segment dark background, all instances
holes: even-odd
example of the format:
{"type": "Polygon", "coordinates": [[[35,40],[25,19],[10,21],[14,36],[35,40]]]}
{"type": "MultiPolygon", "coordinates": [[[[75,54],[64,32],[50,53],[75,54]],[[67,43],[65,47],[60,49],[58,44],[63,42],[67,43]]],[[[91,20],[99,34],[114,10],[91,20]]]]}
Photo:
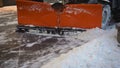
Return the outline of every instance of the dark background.
{"type": "Polygon", "coordinates": [[[16,4],[16,0],[0,0],[0,6],[4,6],[15,5],[16,4]]]}

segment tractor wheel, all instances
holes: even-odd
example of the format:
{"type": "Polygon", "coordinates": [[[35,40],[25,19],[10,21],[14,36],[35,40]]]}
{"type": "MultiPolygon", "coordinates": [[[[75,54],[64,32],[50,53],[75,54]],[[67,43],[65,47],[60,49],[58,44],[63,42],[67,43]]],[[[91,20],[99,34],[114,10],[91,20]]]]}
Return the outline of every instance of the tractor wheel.
{"type": "Polygon", "coordinates": [[[106,5],[103,5],[102,18],[102,29],[106,29],[109,25],[109,23],[111,19],[111,8],[109,4],[104,4],[106,5]]]}

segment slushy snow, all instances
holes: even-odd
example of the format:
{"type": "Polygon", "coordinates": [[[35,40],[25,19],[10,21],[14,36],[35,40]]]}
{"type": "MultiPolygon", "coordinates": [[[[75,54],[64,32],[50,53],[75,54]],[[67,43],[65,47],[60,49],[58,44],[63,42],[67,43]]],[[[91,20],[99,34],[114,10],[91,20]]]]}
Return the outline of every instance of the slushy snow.
{"type": "MultiPolygon", "coordinates": [[[[44,68],[120,68],[120,48],[116,45],[118,45],[118,43],[116,39],[116,37],[117,31],[113,29],[112,30],[104,31],[104,34],[99,31],[98,33],[102,34],[101,35],[100,37],[98,34],[97,38],[94,39],[83,45],[76,48],[75,48],[67,53],[68,54],[63,54],[59,57],[54,59],[45,65],[41,67],[44,68]]],[[[97,31],[99,30],[98,28],[97,31]]],[[[85,39],[85,36],[84,37],[85,39]]]]}

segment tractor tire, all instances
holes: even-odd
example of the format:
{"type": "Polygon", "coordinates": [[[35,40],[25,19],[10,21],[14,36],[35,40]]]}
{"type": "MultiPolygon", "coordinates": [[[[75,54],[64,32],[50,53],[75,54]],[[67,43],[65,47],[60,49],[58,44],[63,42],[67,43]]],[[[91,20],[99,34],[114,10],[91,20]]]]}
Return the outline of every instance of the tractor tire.
{"type": "Polygon", "coordinates": [[[111,20],[111,8],[109,4],[105,4],[103,5],[102,18],[102,29],[107,29],[107,27],[108,27],[111,20]]]}

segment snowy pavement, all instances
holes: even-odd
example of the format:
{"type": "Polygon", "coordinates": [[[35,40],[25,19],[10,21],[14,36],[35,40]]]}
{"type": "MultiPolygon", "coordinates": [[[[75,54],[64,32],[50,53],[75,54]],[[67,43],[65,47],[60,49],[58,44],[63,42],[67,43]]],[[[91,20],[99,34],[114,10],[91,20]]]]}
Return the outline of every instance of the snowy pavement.
{"type": "Polygon", "coordinates": [[[59,55],[67,52],[75,47],[77,47],[85,43],[87,41],[81,40],[78,39],[78,40],[70,38],[50,37],[34,35],[30,34],[26,34],[16,33],[15,31],[17,23],[16,7],[14,6],[10,6],[12,7],[6,7],[0,8],[0,40],[0,67],[3,68],[39,68],[53,58],[59,56],[59,55]],[[76,42],[82,42],[80,43],[76,44],[78,43],[76,42]],[[77,45],[74,45],[75,44],[77,45]],[[35,66],[37,67],[34,67],[35,66]]]}
{"type": "Polygon", "coordinates": [[[92,40],[87,43],[84,44],[84,45],[77,47],[65,54],[63,54],[59,57],[54,59],[50,62],[43,66],[42,68],[50,68],[48,67],[55,68],[119,68],[120,66],[120,48],[116,45],[118,45],[118,43],[116,39],[116,34],[115,30],[111,30],[107,32],[104,32],[104,34],[100,36],[99,36],[95,39],[92,40]]]}
{"type": "Polygon", "coordinates": [[[59,67],[60,68],[101,68],[119,68],[120,66],[120,57],[120,48],[116,46],[118,45],[118,44],[116,40],[116,33],[117,33],[116,29],[104,30],[97,28],[92,29],[88,30],[85,32],[81,32],[75,35],[73,35],[69,37],[59,37],[41,36],[37,35],[29,34],[16,33],[15,31],[17,23],[17,19],[16,6],[10,6],[12,7],[8,7],[0,8],[0,68],[56,68],[55,66],[59,67]]]}

